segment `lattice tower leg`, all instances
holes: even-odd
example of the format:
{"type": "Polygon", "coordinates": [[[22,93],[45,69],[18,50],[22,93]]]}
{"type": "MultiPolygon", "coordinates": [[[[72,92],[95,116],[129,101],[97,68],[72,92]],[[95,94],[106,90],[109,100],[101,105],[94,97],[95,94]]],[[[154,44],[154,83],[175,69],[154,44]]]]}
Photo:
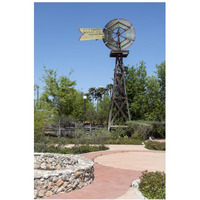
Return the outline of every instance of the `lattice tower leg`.
{"type": "Polygon", "coordinates": [[[114,75],[113,88],[111,100],[111,104],[110,108],[108,124],[108,131],[110,131],[111,126],[114,125],[116,118],[122,116],[124,120],[125,121],[130,120],[130,114],[129,110],[128,101],[126,90],[125,80],[123,62],[123,53],[116,55],[116,59],[114,75]],[[116,108],[116,110],[113,109],[116,108]]]}

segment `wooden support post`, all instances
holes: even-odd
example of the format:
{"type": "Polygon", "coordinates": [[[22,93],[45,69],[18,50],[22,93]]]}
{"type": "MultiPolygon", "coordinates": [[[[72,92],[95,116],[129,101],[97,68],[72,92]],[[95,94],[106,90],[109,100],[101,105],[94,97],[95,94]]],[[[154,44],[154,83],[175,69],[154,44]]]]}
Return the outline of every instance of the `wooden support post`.
{"type": "Polygon", "coordinates": [[[129,111],[128,100],[126,90],[124,72],[123,61],[123,57],[127,57],[129,52],[130,51],[111,51],[110,56],[110,57],[114,57],[116,58],[114,75],[113,88],[111,100],[111,104],[110,109],[108,123],[108,131],[110,131],[111,126],[115,125],[114,123],[117,117],[123,116],[124,121],[130,120],[130,115],[129,111]],[[116,108],[115,114],[114,112],[114,108],[116,108]]]}

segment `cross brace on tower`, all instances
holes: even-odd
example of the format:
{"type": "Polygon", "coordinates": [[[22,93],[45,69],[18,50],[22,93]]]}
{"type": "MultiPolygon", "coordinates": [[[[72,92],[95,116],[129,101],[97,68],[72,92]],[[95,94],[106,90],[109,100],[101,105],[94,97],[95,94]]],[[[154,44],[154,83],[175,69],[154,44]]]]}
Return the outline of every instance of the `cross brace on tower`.
{"type": "Polygon", "coordinates": [[[124,74],[123,57],[127,57],[129,53],[129,51],[125,50],[127,51],[111,51],[110,56],[111,57],[115,57],[116,59],[115,67],[114,72],[113,91],[112,90],[111,105],[109,114],[108,127],[108,131],[110,131],[110,129],[113,125],[114,127],[114,123],[117,117],[122,116],[124,120],[125,121],[130,120],[130,115],[129,111],[128,100],[126,91],[125,78],[124,74]]]}

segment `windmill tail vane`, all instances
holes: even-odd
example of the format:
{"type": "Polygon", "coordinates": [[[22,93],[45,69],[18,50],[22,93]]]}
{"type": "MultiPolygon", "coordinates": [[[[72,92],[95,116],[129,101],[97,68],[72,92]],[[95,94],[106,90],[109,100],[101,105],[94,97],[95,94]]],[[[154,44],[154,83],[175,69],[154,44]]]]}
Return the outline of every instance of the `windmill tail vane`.
{"type": "Polygon", "coordinates": [[[82,34],[79,39],[80,41],[87,40],[96,40],[103,39],[105,37],[103,32],[101,28],[79,28],[79,30],[82,34]]]}

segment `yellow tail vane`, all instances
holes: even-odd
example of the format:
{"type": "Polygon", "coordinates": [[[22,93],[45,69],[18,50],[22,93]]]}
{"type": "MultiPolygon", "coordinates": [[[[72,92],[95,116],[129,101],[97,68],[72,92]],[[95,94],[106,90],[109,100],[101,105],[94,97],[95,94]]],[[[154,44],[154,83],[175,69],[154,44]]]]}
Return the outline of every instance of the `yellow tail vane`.
{"type": "Polygon", "coordinates": [[[79,30],[82,34],[80,38],[79,39],[80,41],[85,40],[95,40],[102,39],[104,38],[104,34],[101,28],[79,28],[79,30]]]}

